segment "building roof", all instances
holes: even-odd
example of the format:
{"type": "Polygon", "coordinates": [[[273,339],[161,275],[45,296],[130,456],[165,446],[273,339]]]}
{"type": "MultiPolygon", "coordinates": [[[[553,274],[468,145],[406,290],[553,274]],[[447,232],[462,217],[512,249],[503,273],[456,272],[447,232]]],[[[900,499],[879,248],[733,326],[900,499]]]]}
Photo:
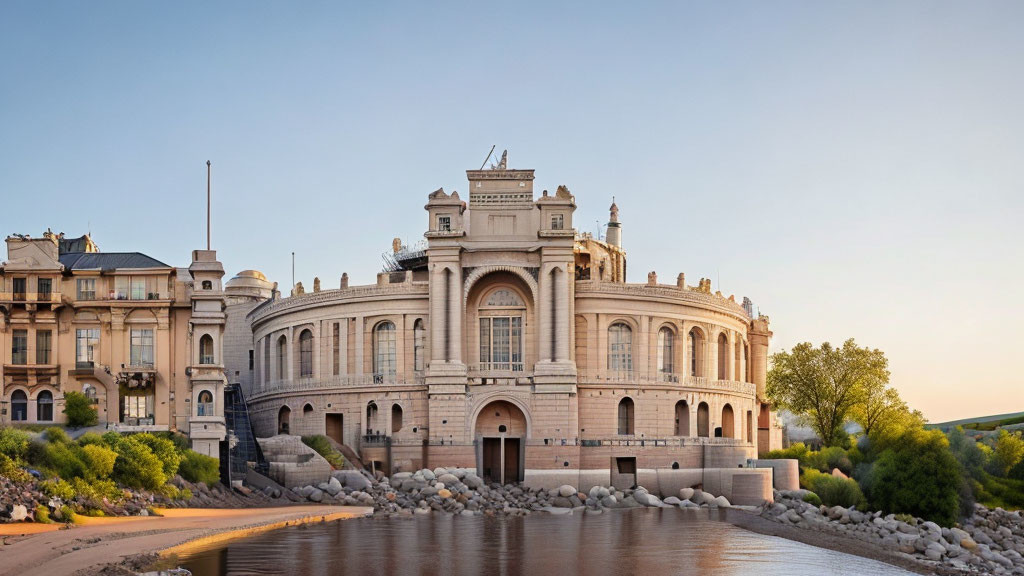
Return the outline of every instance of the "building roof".
{"type": "Polygon", "coordinates": [[[98,270],[131,269],[170,268],[170,266],[139,252],[127,252],[121,253],[99,252],[91,253],[76,252],[60,254],[59,258],[60,263],[64,265],[66,270],[98,270]]]}

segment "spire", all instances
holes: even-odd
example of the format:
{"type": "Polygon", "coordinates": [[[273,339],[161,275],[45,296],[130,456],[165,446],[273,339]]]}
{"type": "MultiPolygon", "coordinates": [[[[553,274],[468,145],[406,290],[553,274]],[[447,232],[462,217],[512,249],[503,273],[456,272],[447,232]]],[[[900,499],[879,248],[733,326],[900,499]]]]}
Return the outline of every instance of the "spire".
{"type": "Polygon", "coordinates": [[[611,245],[617,246],[621,246],[621,225],[619,219],[619,210],[614,198],[613,196],[613,201],[609,209],[610,213],[609,221],[607,225],[606,238],[606,242],[611,245]]]}

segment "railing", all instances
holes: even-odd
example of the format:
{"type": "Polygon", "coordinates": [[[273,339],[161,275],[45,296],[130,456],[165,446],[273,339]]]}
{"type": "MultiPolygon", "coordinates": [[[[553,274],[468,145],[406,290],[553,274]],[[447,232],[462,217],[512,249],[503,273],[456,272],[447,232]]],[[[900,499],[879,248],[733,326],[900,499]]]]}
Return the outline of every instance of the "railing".
{"type": "Polygon", "coordinates": [[[354,375],[340,375],[318,378],[303,378],[295,380],[285,380],[273,381],[262,386],[256,385],[251,398],[256,398],[277,393],[354,387],[373,386],[423,385],[425,381],[422,374],[417,374],[410,378],[405,378],[390,374],[376,373],[354,375]]]}
{"type": "Polygon", "coordinates": [[[579,441],[581,446],[586,447],[612,446],[621,447],[638,447],[655,446],[659,447],[670,446],[699,446],[703,445],[726,446],[747,446],[752,444],[740,438],[710,437],[701,437],[679,436],[681,437],[657,438],[625,437],[614,437],[595,439],[583,439],[579,441]]]}
{"type": "Polygon", "coordinates": [[[0,301],[9,301],[23,303],[59,303],[61,299],[61,292],[58,290],[52,290],[48,292],[42,292],[12,291],[0,292],[0,301]]]}
{"type": "Polygon", "coordinates": [[[215,410],[214,403],[196,403],[197,415],[198,417],[211,416],[215,416],[215,410]]]}
{"type": "Polygon", "coordinates": [[[166,295],[157,292],[127,293],[114,290],[108,291],[108,300],[129,300],[133,301],[156,300],[163,300],[170,298],[166,295]]]}
{"type": "Polygon", "coordinates": [[[95,365],[94,361],[76,361],[75,366],[75,370],[93,370],[95,365]]]}
{"type": "Polygon", "coordinates": [[[676,373],[659,372],[647,375],[642,375],[636,372],[604,371],[591,372],[581,371],[578,376],[578,383],[583,384],[599,384],[604,383],[627,384],[657,384],[685,388],[693,388],[721,392],[728,392],[753,396],[756,392],[756,384],[729,380],[712,380],[707,378],[676,373]]]}
{"type": "Polygon", "coordinates": [[[362,436],[360,446],[361,448],[370,447],[385,447],[391,444],[391,437],[380,433],[369,433],[362,436]]]}
{"type": "Polygon", "coordinates": [[[123,367],[122,372],[132,373],[137,372],[151,372],[155,370],[155,364],[152,362],[144,362],[140,363],[132,364],[123,367]]]}

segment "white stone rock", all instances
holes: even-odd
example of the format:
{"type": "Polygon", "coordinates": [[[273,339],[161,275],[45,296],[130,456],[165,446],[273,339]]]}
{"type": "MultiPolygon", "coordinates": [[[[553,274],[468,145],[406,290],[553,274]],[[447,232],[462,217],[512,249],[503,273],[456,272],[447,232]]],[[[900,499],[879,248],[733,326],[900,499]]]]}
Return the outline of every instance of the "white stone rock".
{"type": "Polygon", "coordinates": [[[559,496],[568,498],[578,493],[575,487],[566,484],[559,487],[557,490],[559,496]]]}
{"type": "Polygon", "coordinates": [[[28,512],[26,506],[18,504],[13,506],[10,514],[11,521],[22,521],[26,519],[28,515],[28,512]]]}
{"type": "Polygon", "coordinates": [[[679,494],[678,496],[680,500],[692,500],[695,492],[693,488],[683,488],[679,490],[679,494]]]}

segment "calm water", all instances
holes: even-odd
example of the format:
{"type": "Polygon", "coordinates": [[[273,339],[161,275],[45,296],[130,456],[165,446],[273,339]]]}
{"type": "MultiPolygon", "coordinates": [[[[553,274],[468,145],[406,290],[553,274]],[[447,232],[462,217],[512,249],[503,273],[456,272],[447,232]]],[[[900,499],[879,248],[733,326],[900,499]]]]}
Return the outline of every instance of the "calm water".
{"type": "Polygon", "coordinates": [[[747,531],[724,521],[724,512],[640,509],[596,515],[555,516],[536,514],[523,518],[498,519],[453,517],[437,514],[424,517],[361,519],[282,529],[181,558],[180,562],[197,576],[224,576],[230,574],[351,575],[515,575],[544,576],[664,574],[735,576],[779,575],[798,576],[853,575],[906,576],[909,572],[875,561],[747,531]]]}

